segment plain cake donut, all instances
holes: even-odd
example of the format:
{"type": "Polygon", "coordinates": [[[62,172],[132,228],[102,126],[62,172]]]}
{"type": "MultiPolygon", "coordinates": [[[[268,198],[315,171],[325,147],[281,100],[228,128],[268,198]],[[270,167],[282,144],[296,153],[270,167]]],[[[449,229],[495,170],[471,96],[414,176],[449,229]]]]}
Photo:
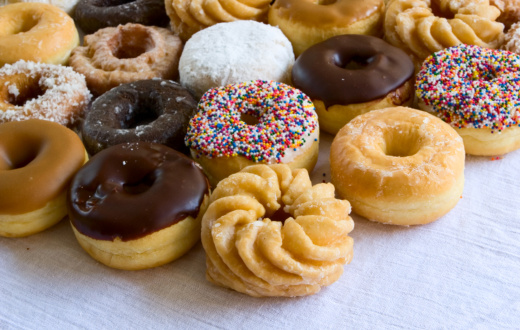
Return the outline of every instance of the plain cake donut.
{"type": "Polygon", "coordinates": [[[429,223],[441,217],[454,207],[460,199],[463,190],[465,153],[462,140],[455,130],[438,118],[423,111],[402,107],[397,107],[371,111],[355,118],[341,129],[332,142],[330,154],[331,179],[340,197],[347,199],[351,204],[354,212],[370,220],[397,225],[413,225],[429,223]]]}

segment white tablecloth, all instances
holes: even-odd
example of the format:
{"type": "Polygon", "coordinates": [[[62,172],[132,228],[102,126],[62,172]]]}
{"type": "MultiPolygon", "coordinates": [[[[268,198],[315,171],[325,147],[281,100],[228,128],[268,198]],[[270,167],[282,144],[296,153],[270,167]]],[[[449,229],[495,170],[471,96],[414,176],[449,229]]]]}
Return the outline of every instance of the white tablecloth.
{"type": "MultiPolygon", "coordinates": [[[[464,194],[456,207],[448,214],[432,224],[413,227],[400,227],[377,224],[353,215],[356,225],[352,235],[355,240],[353,261],[346,266],[343,276],[335,283],[314,296],[299,298],[254,298],[212,285],[205,278],[205,255],[200,243],[184,257],[168,265],[144,271],[122,271],[108,268],[91,259],[79,246],[67,221],[39,234],[26,238],[0,238],[0,328],[153,328],[321,328],[492,328],[520,327],[520,150],[496,160],[486,157],[466,157],[464,194]]],[[[320,147],[320,159],[313,174],[314,182],[329,181],[328,153],[331,137],[324,134],[320,147]]]]}

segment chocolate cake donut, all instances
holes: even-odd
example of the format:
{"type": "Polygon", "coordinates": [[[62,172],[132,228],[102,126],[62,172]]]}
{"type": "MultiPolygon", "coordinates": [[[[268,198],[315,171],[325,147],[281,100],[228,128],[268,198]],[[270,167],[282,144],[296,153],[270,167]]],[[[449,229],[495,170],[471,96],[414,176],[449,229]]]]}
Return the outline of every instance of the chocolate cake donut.
{"type": "Polygon", "coordinates": [[[104,94],[94,101],[81,128],[82,138],[88,152],[92,155],[110,146],[126,142],[146,141],[164,144],[174,149],[187,153],[188,151],[184,144],[184,138],[190,118],[195,114],[197,103],[187,89],[174,81],[157,79],[150,79],[121,85],[104,94]]]}

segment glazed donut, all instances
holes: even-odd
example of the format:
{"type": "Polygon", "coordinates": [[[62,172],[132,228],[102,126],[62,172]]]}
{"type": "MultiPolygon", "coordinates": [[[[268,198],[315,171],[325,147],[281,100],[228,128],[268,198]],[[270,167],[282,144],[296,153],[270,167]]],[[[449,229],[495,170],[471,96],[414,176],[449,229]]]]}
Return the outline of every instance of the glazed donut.
{"type": "Polygon", "coordinates": [[[177,83],[172,81],[154,79],[138,81],[133,83],[121,85],[104,94],[95,100],[86,116],[81,130],[83,141],[88,152],[92,155],[110,146],[126,142],[133,142],[142,141],[160,143],[187,154],[188,150],[184,144],[184,139],[189,121],[196,111],[197,103],[188,91],[177,83]]]}
{"type": "Polygon", "coordinates": [[[95,32],[100,29],[108,27],[115,27],[129,23],[133,23],[163,27],[167,26],[169,21],[164,4],[164,0],[80,0],[77,5],[75,10],[74,19],[83,32],[90,34],[95,32]]]}
{"type": "Polygon", "coordinates": [[[75,72],[70,68],[57,65],[28,62],[22,60],[12,65],[8,64],[0,69],[0,122],[17,121],[33,118],[54,121],[63,125],[72,126],[85,111],[89,103],[91,95],[87,88],[84,76],[75,72]]]}
{"type": "Polygon", "coordinates": [[[73,176],[86,160],[86,153],[80,139],[73,131],[59,124],[35,119],[30,119],[25,121],[4,123],[0,124],[0,236],[17,237],[27,236],[41,231],[52,226],[61,220],[67,214],[66,201],[66,192],[73,176]]]}
{"type": "Polygon", "coordinates": [[[153,78],[178,79],[178,68],[179,60],[182,50],[182,43],[179,38],[167,29],[130,23],[116,28],[109,27],[102,29],[91,35],[84,36],[84,45],[74,49],[71,55],[69,63],[75,70],[85,76],[89,89],[96,95],[101,95],[112,88],[124,83],[153,78]]]}
{"type": "Polygon", "coordinates": [[[73,14],[74,10],[75,7],[79,0],[3,0],[0,2],[0,6],[22,2],[30,2],[49,3],[47,4],[53,5],[61,9],[71,16],[73,14]]]}
{"type": "Polygon", "coordinates": [[[310,173],[317,161],[319,140],[319,129],[317,116],[312,103],[306,95],[286,84],[258,80],[245,83],[229,85],[225,87],[211,89],[205,93],[198,105],[198,112],[190,121],[185,141],[194,159],[201,164],[213,187],[221,180],[247,166],[259,163],[286,163],[292,168],[306,168],[310,173]]]}
{"type": "Polygon", "coordinates": [[[290,73],[294,60],[291,44],[279,29],[268,25],[252,21],[238,21],[234,22],[217,24],[195,34],[185,45],[179,64],[180,81],[182,85],[186,87],[199,99],[208,89],[257,79],[272,80],[286,83],[290,82],[290,73]]]}
{"type": "Polygon", "coordinates": [[[134,270],[154,267],[170,262],[186,253],[200,238],[200,225],[209,195],[208,183],[200,168],[189,158],[163,145],[142,142],[120,144],[106,149],[91,158],[75,176],[70,187],[67,203],[71,225],[80,245],[95,259],[108,266],[119,269],[134,270]]]}
{"type": "Polygon", "coordinates": [[[271,0],[165,0],[166,11],[171,21],[172,30],[179,34],[182,40],[186,41],[194,34],[203,29],[218,23],[240,20],[250,20],[264,22],[267,20],[267,13],[271,0]]]}
{"type": "Polygon", "coordinates": [[[500,155],[520,148],[520,81],[518,74],[520,67],[520,56],[506,51],[494,50],[464,44],[435,53],[425,61],[417,76],[416,85],[416,93],[418,100],[418,104],[421,108],[434,114],[455,128],[462,137],[464,142],[466,153],[474,155],[500,155]]]}
{"type": "Polygon", "coordinates": [[[292,71],[292,81],[294,86],[302,91],[310,97],[315,105],[322,131],[335,134],[348,122],[358,115],[372,110],[401,105],[411,105],[413,97],[414,64],[403,51],[390,45],[379,38],[363,35],[342,35],[333,37],[325,41],[310,47],[298,57],[292,71]]]}
{"type": "Polygon", "coordinates": [[[402,107],[397,107],[371,111],[355,118],[341,129],[332,142],[330,154],[331,179],[340,197],[350,201],[354,212],[370,220],[395,225],[413,225],[429,223],[441,217],[456,205],[463,191],[465,154],[462,140],[452,128],[438,118],[423,111],[402,107]]]}
{"type": "Polygon", "coordinates": [[[52,5],[39,3],[16,3],[0,7],[0,68],[5,64],[14,63],[22,59],[30,61],[54,64],[66,64],[71,52],[79,43],[79,36],[73,20],[62,10],[52,5]]]}
{"type": "Polygon", "coordinates": [[[498,8],[501,13],[497,20],[503,23],[508,28],[512,26],[515,23],[520,21],[520,0],[490,0],[490,4],[498,8]]]}
{"type": "Polygon", "coordinates": [[[333,185],[329,183],[322,183],[313,186],[305,169],[292,170],[286,165],[260,165],[250,166],[220,182],[210,198],[210,204],[203,218],[201,239],[206,253],[207,279],[216,284],[253,296],[284,296],[288,297],[310,295],[320,291],[321,287],[332,284],[342,275],[344,264],[351,262],[353,251],[353,239],[348,236],[354,226],[353,220],[349,217],[350,205],[348,201],[335,199],[333,185]]]}
{"type": "Polygon", "coordinates": [[[495,7],[490,5],[488,0],[462,0],[458,1],[440,0],[392,0],[388,3],[384,25],[385,39],[391,44],[404,50],[412,56],[416,64],[419,68],[423,60],[434,52],[463,43],[490,48],[497,48],[502,44],[504,37],[503,33],[504,25],[496,21],[501,12],[495,7]]]}
{"type": "Polygon", "coordinates": [[[292,43],[296,57],[300,55],[306,49],[333,36],[347,34],[362,34],[378,36],[382,36],[382,26],[384,15],[385,5],[383,0],[276,0],[269,10],[268,19],[269,24],[279,27],[292,43]]]}

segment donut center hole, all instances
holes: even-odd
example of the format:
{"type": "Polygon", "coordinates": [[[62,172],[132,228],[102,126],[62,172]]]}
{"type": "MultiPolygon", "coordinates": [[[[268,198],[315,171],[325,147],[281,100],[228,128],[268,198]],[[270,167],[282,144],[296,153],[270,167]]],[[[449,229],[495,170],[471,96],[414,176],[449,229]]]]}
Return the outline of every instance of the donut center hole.
{"type": "Polygon", "coordinates": [[[22,168],[30,164],[34,160],[35,160],[38,155],[38,151],[39,147],[33,144],[28,144],[21,148],[16,150],[16,153],[12,153],[14,157],[8,158],[8,165],[11,170],[22,168]]]}
{"type": "Polygon", "coordinates": [[[384,137],[385,144],[383,148],[384,153],[388,156],[395,157],[407,157],[415,155],[419,151],[421,147],[420,141],[420,137],[416,129],[398,128],[394,130],[390,130],[384,137]]]}
{"type": "Polygon", "coordinates": [[[286,219],[287,219],[293,216],[291,214],[284,211],[284,206],[282,205],[279,209],[275,211],[272,215],[267,218],[271,219],[273,221],[278,221],[284,223],[286,219]]]}
{"type": "Polygon", "coordinates": [[[455,13],[450,10],[449,6],[446,8],[441,8],[440,5],[441,1],[431,1],[431,9],[434,16],[441,17],[447,19],[452,19],[455,17],[455,13]]]}
{"type": "Polygon", "coordinates": [[[152,122],[156,120],[159,116],[154,110],[144,109],[145,110],[139,111],[132,115],[126,116],[124,121],[120,124],[122,129],[134,129],[139,126],[147,125],[152,122]]]}
{"type": "Polygon", "coordinates": [[[315,2],[314,3],[318,5],[330,5],[335,3],[339,0],[315,0],[315,2]]]}
{"type": "Polygon", "coordinates": [[[123,190],[127,193],[133,195],[141,194],[145,192],[151,188],[155,181],[155,176],[152,174],[148,174],[139,180],[135,182],[128,182],[123,184],[123,190]]]}
{"type": "Polygon", "coordinates": [[[15,106],[23,106],[30,101],[38,98],[44,94],[46,90],[41,86],[35,78],[33,81],[27,82],[27,84],[12,84],[7,87],[8,93],[7,101],[11,104],[15,106]]]}
{"type": "Polygon", "coordinates": [[[108,42],[108,45],[114,57],[121,59],[130,59],[135,58],[151,50],[155,47],[153,40],[146,29],[140,26],[136,27],[131,27],[121,28],[119,32],[114,35],[108,42]]]}
{"type": "Polygon", "coordinates": [[[472,73],[471,80],[476,81],[491,81],[495,79],[496,79],[496,77],[495,73],[491,70],[474,70],[472,73]]]}
{"type": "Polygon", "coordinates": [[[23,19],[20,19],[19,24],[20,25],[14,26],[14,31],[13,29],[12,34],[16,34],[28,32],[29,31],[38,24],[38,20],[33,17],[27,17],[23,19]]]}
{"type": "Polygon", "coordinates": [[[259,122],[259,118],[255,116],[246,113],[242,113],[240,119],[242,121],[248,125],[257,125],[259,122]]]}
{"type": "Polygon", "coordinates": [[[129,3],[135,2],[137,0],[97,0],[93,2],[94,7],[95,6],[102,7],[111,7],[123,5],[129,3]]]}
{"type": "Polygon", "coordinates": [[[374,57],[364,58],[358,57],[354,57],[342,67],[345,69],[350,70],[360,70],[364,69],[374,61],[374,57]]]}

